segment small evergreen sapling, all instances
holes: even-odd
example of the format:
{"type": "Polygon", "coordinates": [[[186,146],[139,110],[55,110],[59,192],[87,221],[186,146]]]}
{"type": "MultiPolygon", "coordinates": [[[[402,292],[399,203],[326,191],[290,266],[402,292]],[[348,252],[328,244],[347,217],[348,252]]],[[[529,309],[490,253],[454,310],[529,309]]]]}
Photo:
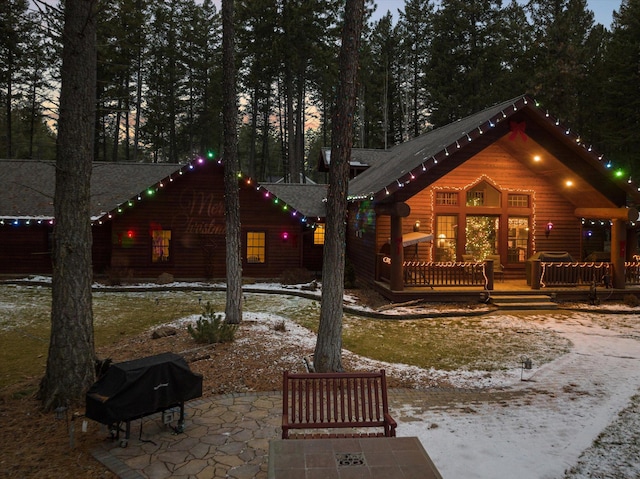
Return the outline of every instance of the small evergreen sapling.
{"type": "Polygon", "coordinates": [[[235,334],[238,328],[238,324],[232,324],[228,323],[222,319],[222,314],[214,312],[211,305],[208,301],[202,316],[196,322],[195,327],[188,324],[188,332],[195,341],[199,343],[220,343],[231,342],[234,340],[235,334]]]}

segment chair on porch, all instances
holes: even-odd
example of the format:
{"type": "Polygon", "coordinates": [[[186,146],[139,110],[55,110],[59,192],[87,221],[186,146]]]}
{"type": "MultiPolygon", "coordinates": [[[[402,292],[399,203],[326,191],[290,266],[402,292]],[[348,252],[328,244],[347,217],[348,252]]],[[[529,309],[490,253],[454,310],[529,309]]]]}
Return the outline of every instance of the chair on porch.
{"type": "Polygon", "coordinates": [[[493,255],[489,255],[485,258],[488,260],[493,260],[493,264],[494,278],[498,278],[502,281],[504,281],[504,267],[501,263],[501,259],[500,255],[495,254],[493,255]]]}

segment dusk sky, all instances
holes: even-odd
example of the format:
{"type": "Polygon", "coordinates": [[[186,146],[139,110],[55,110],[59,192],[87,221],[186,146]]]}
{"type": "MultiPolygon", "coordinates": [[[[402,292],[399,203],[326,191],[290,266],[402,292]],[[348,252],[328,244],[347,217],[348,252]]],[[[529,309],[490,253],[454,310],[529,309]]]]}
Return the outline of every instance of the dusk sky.
{"type": "MultiPolygon", "coordinates": [[[[613,10],[619,10],[621,4],[621,0],[587,0],[588,8],[594,12],[595,22],[603,24],[605,27],[610,28],[612,20],[612,14],[613,10]]],[[[375,0],[378,7],[374,16],[378,19],[389,10],[397,21],[397,12],[404,9],[405,0],[375,0]]],[[[503,6],[508,4],[510,0],[503,0],[503,6]]],[[[524,0],[517,0],[523,4],[527,2],[524,0]]]]}

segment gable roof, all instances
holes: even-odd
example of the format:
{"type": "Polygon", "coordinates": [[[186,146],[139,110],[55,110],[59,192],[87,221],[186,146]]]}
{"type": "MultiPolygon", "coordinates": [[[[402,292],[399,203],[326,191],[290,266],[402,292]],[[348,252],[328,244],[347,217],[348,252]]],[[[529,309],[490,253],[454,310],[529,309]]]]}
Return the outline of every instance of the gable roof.
{"type": "Polygon", "coordinates": [[[294,208],[299,213],[307,217],[315,219],[326,217],[325,199],[327,195],[327,185],[323,184],[265,183],[260,183],[260,187],[265,189],[271,194],[275,196],[294,208]]]}
{"type": "MultiPolygon", "coordinates": [[[[0,160],[0,218],[14,220],[50,220],[54,218],[55,162],[31,160],[0,160]]],[[[153,187],[170,178],[179,174],[184,165],[175,164],[115,163],[94,162],[92,171],[90,209],[91,219],[96,220],[133,198],[145,194],[148,188],[153,187]]]]}
{"type": "MultiPolygon", "coordinates": [[[[185,164],[121,163],[94,162],[91,180],[90,216],[92,221],[96,221],[130,201],[138,201],[151,192],[182,175],[183,171],[193,168],[195,163],[185,164]]],[[[12,221],[47,221],[54,220],[55,162],[30,160],[0,160],[0,219],[12,221]]],[[[293,214],[315,219],[325,217],[326,185],[303,184],[265,183],[258,186],[290,206],[293,214]]]]}
{"type": "Polygon", "coordinates": [[[365,171],[351,181],[349,187],[349,199],[354,200],[366,198],[384,200],[403,201],[443,176],[486,147],[497,142],[524,161],[524,155],[531,153],[537,148],[545,149],[554,157],[543,170],[541,166],[537,174],[545,176],[551,181],[560,182],[562,178],[558,171],[579,175],[583,184],[574,190],[572,199],[577,203],[584,200],[584,194],[597,190],[617,206],[624,206],[630,202],[640,204],[640,188],[627,178],[614,179],[611,170],[598,154],[577,135],[562,125],[559,120],[537,106],[535,101],[527,96],[520,96],[496,105],[384,151],[384,160],[375,159],[376,166],[365,171]],[[519,139],[520,143],[518,152],[514,146],[519,139]]]}

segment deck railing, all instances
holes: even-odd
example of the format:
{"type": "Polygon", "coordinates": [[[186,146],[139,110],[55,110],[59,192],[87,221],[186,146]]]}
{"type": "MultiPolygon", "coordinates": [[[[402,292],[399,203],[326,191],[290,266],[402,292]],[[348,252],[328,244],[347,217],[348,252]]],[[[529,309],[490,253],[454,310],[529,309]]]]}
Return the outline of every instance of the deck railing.
{"type": "Polygon", "coordinates": [[[403,263],[404,277],[404,285],[409,287],[424,286],[479,286],[484,287],[487,282],[484,263],[478,262],[434,262],[406,261],[403,263]]]}
{"type": "MultiPolygon", "coordinates": [[[[403,261],[404,286],[409,287],[462,286],[478,286],[485,289],[493,289],[494,280],[493,275],[493,268],[489,267],[488,262],[441,262],[403,261]]],[[[608,262],[544,262],[534,261],[531,269],[532,279],[532,289],[537,289],[541,287],[564,286],[589,286],[593,284],[610,286],[614,266],[608,262]]],[[[625,285],[640,285],[640,261],[625,262],[625,285]]],[[[387,256],[379,254],[379,258],[376,276],[378,280],[389,281],[390,275],[390,264],[387,256]]],[[[529,275],[529,270],[526,277],[529,284],[529,275]]]]}
{"type": "MultiPolygon", "coordinates": [[[[404,286],[409,287],[458,286],[478,286],[484,289],[490,282],[488,276],[488,269],[483,262],[436,262],[414,261],[403,261],[404,286]]],[[[390,259],[385,254],[379,254],[376,273],[376,280],[389,281],[391,276],[390,259]]]]}
{"type": "Polygon", "coordinates": [[[567,286],[590,285],[595,282],[598,285],[604,284],[609,286],[611,275],[611,264],[606,262],[540,262],[541,269],[540,282],[541,287],[558,286],[567,286]]]}
{"type": "Polygon", "coordinates": [[[625,262],[625,284],[630,285],[640,285],[640,262],[637,261],[633,262],[625,262]]]}

